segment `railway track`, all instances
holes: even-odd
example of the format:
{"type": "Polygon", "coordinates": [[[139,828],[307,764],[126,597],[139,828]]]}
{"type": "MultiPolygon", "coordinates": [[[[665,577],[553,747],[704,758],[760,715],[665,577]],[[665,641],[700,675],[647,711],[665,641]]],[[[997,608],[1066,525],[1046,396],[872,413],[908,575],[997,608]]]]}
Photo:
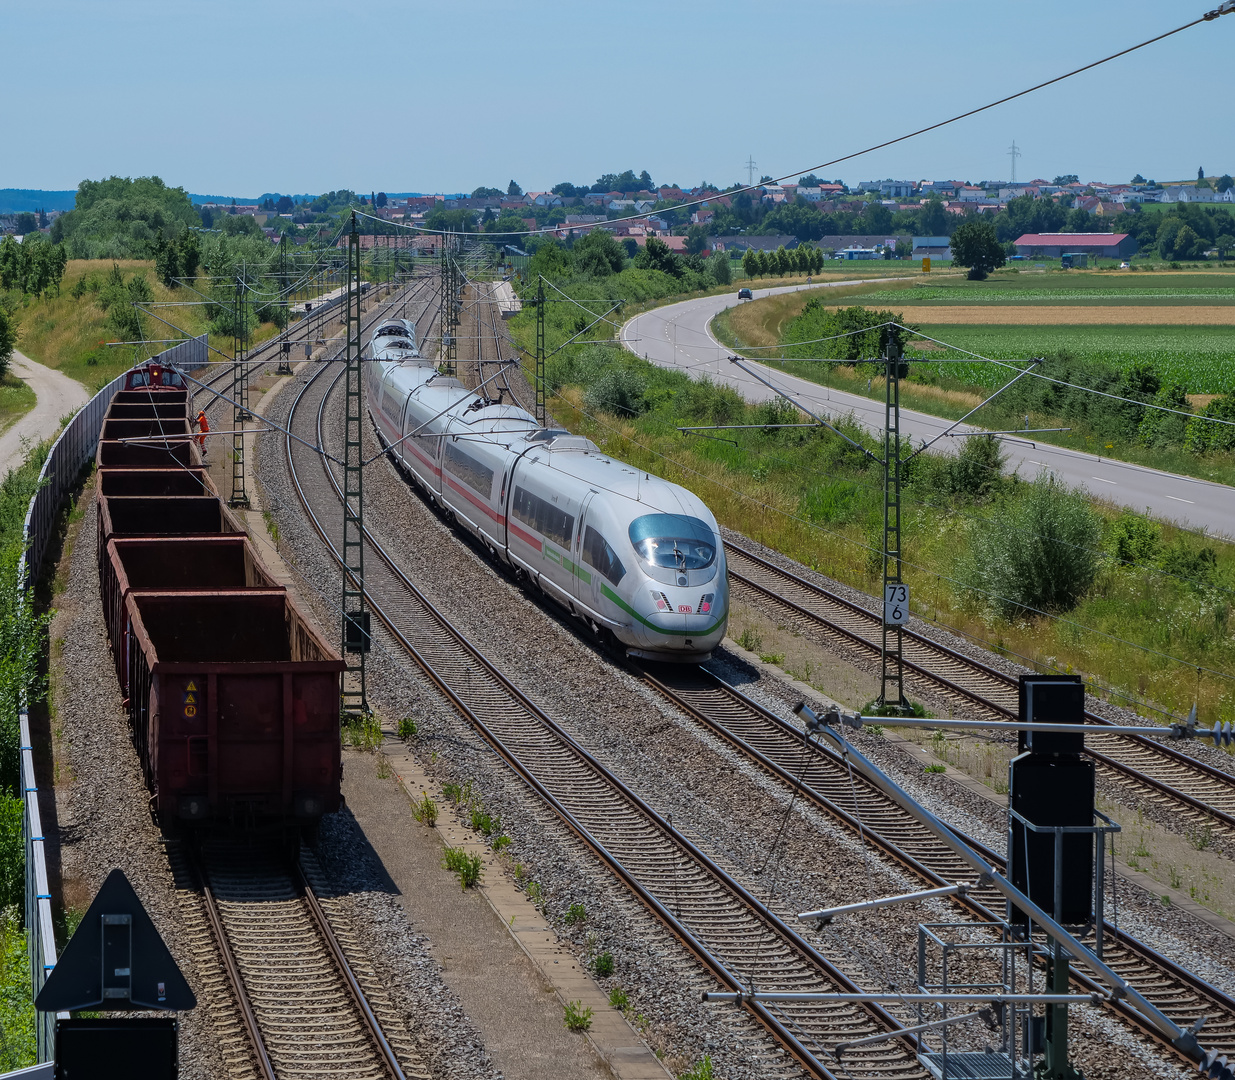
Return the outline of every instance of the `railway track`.
{"type": "MultiPolygon", "coordinates": [[[[848,989],[851,981],[588,754],[514,686],[432,606],[367,530],[366,593],[378,618],[436,686],[520,776],[726,987],[848,989]]],[[[643,673],[666,696],[786,784],[797,783],[817,808],[864,834],[901,866],[933,886],[967,879],[972,872],[916,822],[874,788],[862,782],[860,820],[839,801],[852,802],[849,774],[834,754],[817,747],[804,770],[801,732],[704,671],[677,667],[659,675],[643,673]]],[[[1183,1027],[1206,1015],[1205,1045],[1222,1053],[1235,1053],[1235,1000],[1109,924],[1104,927],[1104,959],[1183,1027]]],[[[901,1021],[876,1006],[848,1006],[825,1013],[806,1003],[776,1006],[747,1002],[745,1006],[811,1074],[831,1077],[834,1066],[819,1051],[880,1029],[897,1031],[901,1021]]],[[[325,459],[289,439],[284,443],[293,482],[311,521],[335,559],[342,515],[339,480],[325,459]]],[[[893,1077],[922,1075],[910,1036],[847,1054],[841,1075],[893,1077]]],[[[326,402],[334,385],[318,370],[296,398],[288,422],[309,443],[324,447],[326,402]]],[[[997,921],[1003,906],[995,890],[974,890],[964,902],[965,917],[984,922],[997,921]]],[[[1113,1008],[1145,1033],[1151,1030],[1130,1007],[1113,1008]]],[[[1076,979],[1086,990],[1098,987],[1081,973],[1076,979]]],[[[975,843],[998,866],[999,857],[975,843]]]]}
{"type": "Polygon", "coordinates": [[[290,862],[285,853],[257,846],[213,843],[190,855],[180,849],[171,858],[178,878],[196,882],[205,932],[190,933],[200,954],[215,951],[221,959],[232,1016],[239,1018],[230,1031],[222,1032],[219,1047],[233,1075],[252,1075],[264,1080],[338,1080],[400,1080],[430,1076],[376,973],[361,961],[357,940],[350,930],[335,930],[346,923],[332,898],[317,895],[320,872],[310,853],[290,862]]]}
{"type": "MultiPolygon", "coordinates": [[[[1211,830],[1235,844],[1235,776],[1147,738],[1104,735],[1100,729],[1111,722],[1086,709],[1086,721],[1096,728],[1086,739],[1086,748],[1106,781],[1123,792],[1132,805],[1145,800],[1171,813],[1184,830],[1211,830]]],[[[732,594],[769,605],[793,627],[814,635],[833,648],[866,660],[880,658],[880,615],[811,581],[807,581],[737,543],[725,541],[732,594]]],[[[976,719],[1008,720],[1017,718],[1017,679],[906,627],[903,650],[907,688],[952,702],[976,719]]]]}
{"type": "MultiPolygon", "coordinates": [[[[860,992],[849,978],[589,754],[515,686],[430,603],[368,532],[365,589],[372,611],[422,671],[522,779],[724,986],[734,989],[751,986],[860,992]]],[[[829,1078],[837,1075],[823,1059],[823,1050],[845,1040],[902,1027],[893,1015],[879,1006],[804,1003],[774,1006],[752,1003],[745,1006],[810,1075],[829,1078]]],[[[342,517],[338,478],[323,457],[289,438],[284,445],[292,478],[308,517],[337,562],[342,517]]],[[[926,1077],[907,1038],[853,1050],[839,1076],[893,1079],[926,1077]]],[[[300,391],[289,416],[289,428],[307,442],[321,446],[328,393],[336,385],[322,368],[300,391]]],[[[776,1053],[766,1052],[765,1075],[785,1075],[786,1067],[776,1053]]]]}
{"type": "MultiPolygon", "coordinates": [[[[270,1080],[412,1080],[426,1080],[430,1075],[378,972],[373,969],[340,901],[330,895],[313,855],[306,852],[293,862],[278,847],[213,843],[191,853],[178,845],[169,845],[169,860],[181,894],[182,912],[214,1016],[218,1051],[232,1076],[270,1080]]],[[[398,302],[412,303],[423,286],[412,285],[391,302],[375,305],[365,321],[370,326],[398,302]]],[[[268,360],[257,360],[245,375],[250,378],[268,360]]],[[[231,379],[229,364],[212,381],[231,379]]]]}
{"type": "MultiPolygon", "coordinates": [[[[972,879],[973,871],[904,810],[861,776],[850,772],[839,755],[820,743],[805,744],[801,731],[705,669],[664,665],[635,669],[650,686],[814,806],[872,844],[930,888],[972,879]],[[855,808],[855,788],[860,809],[855,808]]],[[[1189,1027],[1199,1016],[1206,1016],[1203,1043],[1225,1055],[1235,1055],[1235,1000],[1109,922],[1104,925],[1103,955],[1107,963],[1182,1027],[1189,1027]]],[[[973,889],[964,900],[951,900],[961,916],[987,922],[1001,918],[1006,906],[996,889],[973,889]]],[[[996,867],[1004,868],[1004,858],[978,841],[957,831],[957,835],[996,867]]],[[[1148,1032],[1136,1013],[1122,1005],[1114,1007],[1122,1016],[1148,1032]]],[[[1098,985],[1074,970],[1080,988],[1093,991],[1098,985]]],[[[1087,943],[1093,948],[1097,941],[1092,933],[1087,943]]]]}

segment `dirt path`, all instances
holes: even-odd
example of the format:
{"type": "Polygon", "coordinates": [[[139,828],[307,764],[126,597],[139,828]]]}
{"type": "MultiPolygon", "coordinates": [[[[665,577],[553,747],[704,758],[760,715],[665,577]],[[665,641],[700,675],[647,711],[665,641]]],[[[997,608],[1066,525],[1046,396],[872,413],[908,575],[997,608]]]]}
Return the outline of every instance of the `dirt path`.
{"type": "Polygon", "coordinates": [[[20,464],[24,454],[23,443],[40,441],[56,433],[59,429],[60,418],[74,412],[89,400],[90,395],[84,386],[59,372],[41,365],[15,350],[9,369],[29,385],[38,397],[35,406],[0,436],[0,476],[20,464]]]}

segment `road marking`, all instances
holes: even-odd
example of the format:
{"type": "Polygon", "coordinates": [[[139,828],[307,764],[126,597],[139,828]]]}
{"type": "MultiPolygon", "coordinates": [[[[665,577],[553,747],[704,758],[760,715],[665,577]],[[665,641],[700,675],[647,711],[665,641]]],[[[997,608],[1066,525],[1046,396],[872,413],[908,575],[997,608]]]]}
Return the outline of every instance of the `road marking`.
{"type": "Polygon", "coordinates": [[[1045,468],[1050,468],[1049,464],[1044,462],[1038,461],[1034,459],[1028,459],[1031,463],[1038,464],[1045,468]]]}
{"type": "Polygon", "coordinates": [[[1173,496],[1166,495],[1167,498],[1176,501],[1178,501],[1190,504],[1194,504],[1193,500],[1189,500],[1173,496]]]}
{"type": "Polygon", "coordinates": [[[1093,476],[1092,479],[1093,479],[1113,485],[1117,485],[1117,482],[1104,478],[1093,476]]]}

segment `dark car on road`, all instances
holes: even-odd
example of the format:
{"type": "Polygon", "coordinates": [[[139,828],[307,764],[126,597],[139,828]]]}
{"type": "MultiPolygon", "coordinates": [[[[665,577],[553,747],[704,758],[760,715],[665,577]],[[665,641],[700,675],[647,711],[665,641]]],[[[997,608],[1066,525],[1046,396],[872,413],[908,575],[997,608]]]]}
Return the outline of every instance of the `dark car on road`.
{"type": "Polygon", "coordinates": [[[738,294],[737,293],[738,299],[745,299],[749,300],[753,298],[752,292],[750,288],[744,287],[739,289],[738,294]]]}

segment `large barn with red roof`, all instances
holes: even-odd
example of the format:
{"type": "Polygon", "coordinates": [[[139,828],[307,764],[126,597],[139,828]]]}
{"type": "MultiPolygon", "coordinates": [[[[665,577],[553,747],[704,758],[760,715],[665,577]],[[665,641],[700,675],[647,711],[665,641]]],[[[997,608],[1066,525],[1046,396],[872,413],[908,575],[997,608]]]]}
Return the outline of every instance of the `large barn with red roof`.
{"type": "Polygon", "coordinates": [[[1135,236],[1125,233],[1028,233],[1015,240],[1018,255],[1051,258],[1067,253],[1084,253],[1099,257],[1115,259],[1125,259],[1136,253],[1138,246],[1135,236]]]}

